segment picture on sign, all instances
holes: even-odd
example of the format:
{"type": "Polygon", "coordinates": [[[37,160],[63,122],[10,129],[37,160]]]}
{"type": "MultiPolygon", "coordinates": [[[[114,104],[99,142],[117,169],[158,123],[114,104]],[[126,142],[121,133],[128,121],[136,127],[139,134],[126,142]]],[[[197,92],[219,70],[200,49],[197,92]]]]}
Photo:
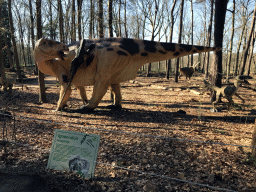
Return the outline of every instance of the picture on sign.
{"type": "Polygon", "coordinates": [[[56,129],[54,135],[51,151],[48,162],[47,169],[53,169],[67,171],[72,171],[77,173],[86,178],[92,178],[94,174],[96,163],[98,150],[100,139],[100,135],[98,135],[76,132],[56,129]]]}

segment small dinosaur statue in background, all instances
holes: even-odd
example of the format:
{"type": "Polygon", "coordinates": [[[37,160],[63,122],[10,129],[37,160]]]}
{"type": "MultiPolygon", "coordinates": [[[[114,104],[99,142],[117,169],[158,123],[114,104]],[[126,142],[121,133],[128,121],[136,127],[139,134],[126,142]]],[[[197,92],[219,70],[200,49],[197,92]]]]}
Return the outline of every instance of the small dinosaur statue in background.
{"type": "Polygon", "coordinates": [[[241,100],[242,100],[243,104],[245,103],[244,99],[240,96],[239,96],[237,92],[239,87],[241,84],[242,83],[251,84],[245,79],[252,79],[252,77],[250,76],[246,76],[240,75],[242,76],[237,76],[234,81],[234,85],[230,85],[224,86],[220,88],[216,86],[211,84],[205,80],[203,80],[205,86],[216,92],[216,100],[213,102],[212,103],[214,111],[217,111],[216,107],[215,109],[215,104],[219,103],[222,95],[224,97],[229,101],[228,104],[228,109],[229,111],[232,103],[233,103],[232,96],[235,95],[241,100]]]}
{"type": "Polygon", "coordinates": [[[195,64],[191,67],[186,67],[180,68],[180,73],[179,78],[182,76],[186,76],[186,79],[189,78],[189,80],[195,71],[196,66],[201,62],[199,62],[195,64]]]}

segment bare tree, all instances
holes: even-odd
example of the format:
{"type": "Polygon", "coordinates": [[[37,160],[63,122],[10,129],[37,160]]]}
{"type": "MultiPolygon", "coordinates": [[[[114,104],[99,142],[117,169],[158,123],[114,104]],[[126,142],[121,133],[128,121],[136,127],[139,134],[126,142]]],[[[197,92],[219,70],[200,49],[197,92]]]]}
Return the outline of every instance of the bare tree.
{"type": "Polygon", "coordinates": [[[63,14],[61,0],[58,0],[58,9],[59,23],[59,31],[60,41],[63,42],[64,42],[64,34],[63,19],[63,14]]]}
{"type": "Polygon", "coordinates": [[[253,33],[253,34],[251,46],[250,52],[248,57],[248,61],[246,65],[246,69],[245,72],[246,70],[246,75],[249,75],[250,74],[251,64],[254,52],[254,48],[255,40],[256,32],[253,33]]]}
{"type": "MultiPolygon", "coordinates": [[[[193,41],[193,34],[194,24],[193,19],[194,21],[193,16],[193,2],[194,1],[190,0],[191,4],[191,42],[192,46],[194,42],[193,41]]],[[[193,53],[191,56],[191,66],[193,66],[193,53]]]]}
{"type": "Polygon", "coordinates": [[[233,45],[234,33],[235,17],[235,0],[233,0],[233,4],[232,19],[232,26],[231,33],[230,46],[229,55],[227,65],[226,80],[227,84],[229,81],[229,76],[231,63],[232,55],[233,45]]]}
{"type": "Polygon", "coordinates": [[[237,76],[238,70],[238,65],[240,53],[240,49],[242,42],[244,34],[246,27],[247,20],[245,16],[245,9],[243,5],[242,12],[242,16],[243,20],[242,25],[242,29],[239,40],[237,48],[236,58],[235,65],[235,71],[234,75],[237,76]]]}
{"type": "Polygon", "coordinates": [[[98,25],[99,36],[100,38],[104,38],[104,34],[103,21],[103,0],[99,0],[98,2],[99,10],[98,25]]]}
{"type": "Polygon", "coordinates": [[[94,34],[94,0],[90,0],[90,13],[89,28],[89,37],[91,40],[94,34]]]}
{"type": "Polygon", "coordinates": [[[1,74],[0,78],[1,78],[0,82],[3,82],[1,83],[5,82],[5,74],[4,65],[3,50],[3,39],[2,41],[3,34],[2,36],[3,32],[1,27],[2,19],[2,7],[3,1],[0,1],[0,76],[1,74]]]}
{"type": "MultiPolygon", "coordinates": [[[[209,46],[210,48],[211,42],[212,28],[213,14],[213,10],[214,0],[212,0],[210,1],[211,5],[210,14],[210,19],[207,32],[207,46],[209,46]]],[[[205,70],[205,79],[209,78],[208,77],[208,75],[209,61],[210,53],[206,53],[206,62],[204,62],[205,70]]]]}
{"type": "Polygon", "coordinates": [[[34,50],[35,44],[34,29],[34,22],[33,11],[32,4],[31,0],[29,0],[29,5],[30,19],[30,30],[31,30],[30,34],[31,34],[32,47],[34,50]]]}
{"type": "MultiPolygon", "coordinates": [[[[181,43],[182,31],[183,14],[184,2],[184,0],[181,0],[180,16],[179,31],[178,43],[181,43]]],[[[177,58],[176,65],[175,78],[175,82],[179,82],[178,81],[179,72],[178,74],[179,67],[179,58],[177,58]]]]}
{"type": "Polygon", "coordinates": [[[26,58],[25,50],[24,41],[24,32],[22,20],[20,12],[18,9],[16,3],[15,5],[16,11],[18,22],[18,28],[20,39],[21,48],[22,52],[23,60],[25,66],[27,65],[26,58]]]}
{"type": "Polygon", "coordinates": [[[71,42],[75,42],[76,40],[76,19],[75,15],[76,16],[75,1],[76,0],[72,0],[72,9],[71,14],[72,12],[71,16],[72,14],[71,19],[72,17],[71,28],[71,42]]]}
{"type": "Polygon", "coordinates": [[[112,26],[113,20],[113,0],[109,0],[108,3],[108,23],[109,33],[109,37],[113,37],[113,24],[112,26]]]}
{"type": "MultiPolygon", "coordinates": [[[[159,1],[157,3],[157,0],[154,0],[155,4],[154,2],[155,6],[155,10],[154,19],[152,21],[152,28],[151,41],[154,41],[155,36],[156,20],[159,9],[158,5],[159,1]]],[[[150,74],[151,70],[151,64],[150,62],[147,66],[147,78],[150,74]]]]}
{"type": "MultiPolygon", "coordinates": [[[[223,43],[223,36],[225,20],[226,13],[228,0],[216,0],[215,3],[215,14],[214,33],[214,46],[217,47],[222,47],[223,43]]],[[[211,71],[210,80],[211,84],[213,84],[219,87],[221,87],[222,71],[222,51],[216,51],[218,52],[214,52],[214,56],[213,61],[211,67],[211,71]]],[[[216,96],[214,92],[212,92],[211,95],[211,101],[214,101],[216,98],[216,96]]]]}
{"type": "Polygon", "coordinates": [[[77,21],[78,35],[78,39],[81,40],[82,38],[82,32],[81,28],[82,24],[82,6],[83,0],[77,0],[77,8],[78,6],[77,13],[78,11],[77,16],[78,23],[77,21]]]}
{"type": "Polygon", "coordinates": [[[244,51],[242,63],[239,73],[239,75],[243,75],[246,63],[247,57],[248,57],[248,53],[251,41],[252,36],[254,32],[255,25],[256,15],[256,4],[255,2],[255,6],[253,15],[251,25],[249,34],[247,39],[247,43],[244,51]]]}
{"type": "Polygon", "coordinates": [[[15,28],[14,30],[12,15],[11,6],[12,8],[11,1],[12,0],[8,0],[8,6],[9,20],[10,26],[11,36],[14,52],[14,56],[16,64],[17,74],[18,72],[18,77],[21,81],[22,77],[20,67],[19,59],[18,54],[16,43],[15,37],[14,34],[15,28]]]}
{"type": "MultiPolygon", "coordinates": [[[[42,38],[42,31],[41,14],[41,0],[36,0],[36,23],[37,33],[37,37],[38,39],[42,38]]],[[[44,78],[44,74],[39,71],[38,70],[38,74],[39,90],[39,102],[43,102],[43,103],[47,102],[45,91],[45,85],[44,78]]]]}
{"type": "MultiPolygon", "coordinates": [[[[172,42],[173,36],[174,20],[174,12],[175,6],[177,1],[175,0],[173,2],[173,3],[170,14],[171,23],[170,26],[170,42],[172,42]]],[[[166,66],[166,78],[169,79],[169,75],[171,66],[171,60],[168,60],[166,66]]]]}

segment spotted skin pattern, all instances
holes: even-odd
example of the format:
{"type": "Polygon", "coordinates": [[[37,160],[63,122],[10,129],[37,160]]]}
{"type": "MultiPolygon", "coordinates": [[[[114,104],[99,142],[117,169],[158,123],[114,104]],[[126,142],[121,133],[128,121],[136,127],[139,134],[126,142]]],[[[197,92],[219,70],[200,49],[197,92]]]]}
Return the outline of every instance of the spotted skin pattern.
{"type": "MultiPolygon", "coordinates": [[[[70,81],[73,84],[83,86],[94,85],[93,93],[88,105],[83,106],[73,112],[86,113],[95,109],[107,91],[108,87],[111,87],[111,90],[114,96],[114,101],[113,108],[121,108],[121,104],[122,100],[120,88],[120,83],[136,78],[139,68],[148,63],[172,59],[196,53],[215,51],[220,51],[220,48],[208,47],[180,44],[159,42],[124,38],[104,38],[106,39],[84,40],[79,50],[85,50],[77,53],[76,58],[71,62],[70,81]],[[96,45],[93,48],[89,49],[92,45],[96,45]]],[[[62,102],[57,106],[57,110],[61,109],[67,101],[68,97],[63,97],[62,102]]]]}

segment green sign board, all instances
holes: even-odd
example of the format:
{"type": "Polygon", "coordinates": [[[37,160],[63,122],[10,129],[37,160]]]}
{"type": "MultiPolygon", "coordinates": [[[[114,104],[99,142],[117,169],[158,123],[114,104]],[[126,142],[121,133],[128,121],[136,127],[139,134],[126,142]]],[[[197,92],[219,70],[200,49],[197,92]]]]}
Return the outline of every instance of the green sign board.
{"type": "Polygon", "coordinates": [[[100,139],[100,135],[89,134],[63,130],[57,129],[55,131],[50,154],[47,167],[49,169],[72,171],[76,172],[84,177],[89,178],[93,177],[96,164],[98,150],[100,139]]]}

